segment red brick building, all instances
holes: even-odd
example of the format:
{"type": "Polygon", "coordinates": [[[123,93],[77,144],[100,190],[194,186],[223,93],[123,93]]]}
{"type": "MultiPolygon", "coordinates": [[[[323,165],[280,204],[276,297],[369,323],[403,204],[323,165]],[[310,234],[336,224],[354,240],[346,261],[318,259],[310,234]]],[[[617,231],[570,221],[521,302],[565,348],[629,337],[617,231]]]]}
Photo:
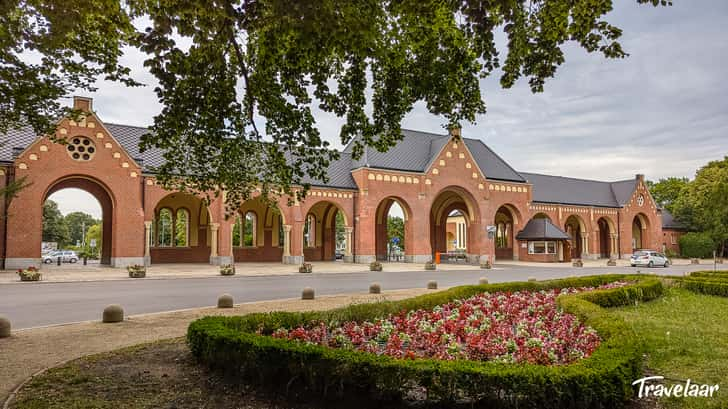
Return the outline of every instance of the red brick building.
{"type": "Polygon", "coordinates": [[[360,160],[353,159],[348,146],[339,160],[329,165],[329,182],[311,181],[313,186],[305,200],[289,206],[285,198],[274,208],[255,198],[243,204],[236,215],[226,215],[223,197],[205,205],[201,199],[188,194],[166,190],[157,184],[152,168],[160,163],[161,153],[153,150],[140,153],[137,146],[145,128],[106,123],[93,111],[91,99],[75,98],[74,105],[88,113],[79,123],[65,118],[59,124],[56,137],[68,139],[68,145],[58,144],[25,128],[12,131],[0,139],[0,184],[24,177],[30,184],[7,207],[0,203],[4,223],[0,224],[0,256],[6,269],[19,268],[40,263],[43,202],[55,191],[69,187],[83,188],[97,198],[103,210],[103,237],[102,262],[118,267],[136,263],[280,261],[286,263],[334,259],[338,240],[346,261],[367,262],[387,257],[387,214],[395,201],[403,210],[405,222],[404,260],[421,263],[448,249],[447,218],[457,210],[467,224],[459,239],[470,262],[477,262],[481,257],[546,261],[567,261],[573,258],[627,257],[636,248],[661,248],[664,240],[661,215],[640,174],[628,181],[605,182],[517,172],[480,140],[462,137],[458,131],[445,135],[404,130],[404,139],[385,154],[368,149],[360,160]],[[343,220],[343,229],[337,230],[337,217],[343,220]]]}

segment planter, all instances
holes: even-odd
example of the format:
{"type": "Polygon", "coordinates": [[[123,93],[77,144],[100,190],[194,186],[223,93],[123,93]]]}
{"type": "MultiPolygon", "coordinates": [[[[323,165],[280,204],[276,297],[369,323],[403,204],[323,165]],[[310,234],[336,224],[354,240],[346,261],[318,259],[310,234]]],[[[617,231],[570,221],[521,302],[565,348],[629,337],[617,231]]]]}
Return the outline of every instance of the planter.
{"type": "Polygon", "coordinates": [[[436,270],[437,265],[435,263],[431,262],[427,262],[426,264],[425,262],[424,269],[427,270],[436,270]]]}
{"type": "Polygon", "coordinates": [[[583,267],[583,261],[580,259],[573,259],[572,262],[572,266],[575,267],[583,267]]]}
{"type": "Polygon", "coordinates": [[[700,264],[700,259],[696,258],[691,258],[690,260],[691,264],[700,264]]]}
{"type": "Polygon", "coordinates": [[[372,271],[382,271],[383,267],[381,263],[377,261],[373,262],[371,262],[369,266],[371,272],[372,271]]]}
{"type": "Polygon", "coordinates": [[[617,259],[610,258],[607,263],[607,266],[615,266],[617,265],[616,260],[617,259]]]}
{"type": "Polygon", "coordinates": [[[127,270],[130,278],[142,278],[146,277],[146,267],[141,265],[134,265],[130,266],[127,266],[127,270]]]}
{"type": "Polygon", "coordinates": [[[480,261],[479,265],[481,269],[491,269],[492,267],[490,260],[490,259],[484,256],[480,258],[480,261]]]}
{"type": "Polygon", "coordinates": [[[299,268],[299,273],[312,273],[312,271],[313,267],[311,263],[303,263],[299,268]]]}
{"type": "Polygon", "coordinates": [[[220,275],[225,276],[230,276],[235,275],[236,271],[234,265],[230,264],[226,265],[221,265],[220,268],[220,275]]]}
{"type": "Polygon", "coordinates": [[[17,273],[20,277],[20,281],[39,281],[42,279],[42,275],[39,270],[35,267],[29,267],[23,270],[18,270],[17,273]]]}

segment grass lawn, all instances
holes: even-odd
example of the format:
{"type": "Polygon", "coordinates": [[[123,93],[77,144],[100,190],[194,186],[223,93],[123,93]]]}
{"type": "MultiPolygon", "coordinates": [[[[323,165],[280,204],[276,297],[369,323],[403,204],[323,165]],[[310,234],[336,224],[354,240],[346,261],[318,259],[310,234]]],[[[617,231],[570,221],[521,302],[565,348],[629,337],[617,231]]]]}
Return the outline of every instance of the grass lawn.
{"type": "MultiPolygon", "coordinates": [[[[648,350],[647,366],[651,375],[659,375],[677,380],[685,380],[689,378],[693,383],[706,384],[719,384],[720,388],[714,398],[673,398],[662,402],[669,408],[728,408],[728,298],[696,294],[682,289],[669,288],[663,298],[636,306],[615,309],[614,311],[634,326],[635,331],[647,340],[648,350]]],[[[667,385],[684,382],[666,381],[667,385]]]]}
{"type": "MultiPolygon", "coordinates": [[[[22,389],[11,408],[196,408],[204,407],[261,409],[266,408],[284,408],[311,409],[324,406],[313,402],[308,403],[293,396],[286,397],[261,391],[238,382],[231,382],[200,366],[193,360],[182,338],[138,346],[104,354],[79,359],[35,378],[22,389]]],[[[649,375],[659,375],[672,379],[665,382],[668,386],[689,378],[695,384],[719,384],[721,388],[713,398],[680,398],[656,402],[652,400],[634,401],[633,408],[728,408],[728,298],[695,294],[681,289],[669,288],[663,298],[636,306],[613,309],[613,313],[618,314],[634,326],[635,330],[644,337],[648,345],[647,370],[649,375]]],[[[357,403],[349,401],[327,406],[359,409],[357,403]]]]}

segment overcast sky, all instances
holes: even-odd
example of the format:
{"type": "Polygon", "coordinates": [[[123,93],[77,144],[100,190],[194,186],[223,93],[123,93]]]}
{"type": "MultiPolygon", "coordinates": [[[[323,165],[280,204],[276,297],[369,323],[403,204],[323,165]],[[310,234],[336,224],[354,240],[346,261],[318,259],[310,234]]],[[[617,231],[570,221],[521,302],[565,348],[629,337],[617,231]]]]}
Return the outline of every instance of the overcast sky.
{"type": "MultiPolygon", "coordinates": [[[[635,173],[643,173],[650,179],[672,176],[693,176],[696,169],[707,161],[721,158],[728,154],[728,81],[725,74],[728,63],[728,0],[674,0],[673,7],[638,6],[636,1],[618,0],[607,20],[625,30],[621,42],[629,57],[622,60],[606,60],[597,54],[589,54],[574,45],[566,48],[566,62],[559,70],[555,78],[547,82],[543,93],[532,95],[525,80],[508,90],[500,89],[497,76],[485,79],[481,84],[489,111],[474,123],[463,126],[463,136],[483,140],[517,170],[603,180],[616,180],[634,177],[635,173]]],[[[103,121],[134,125],[147,126],[161,109],[153,90],[154,80],[142,67],[143,55],[130,50],[124,57],[124,62],[133,68],[133,75],[149,86],[133,89],[110,83],[98,83],[99,90],[92,95],[95,109],[103,121]]],[[[63,213],[81,209],[100,217],[99,206],[91,196],[71,190],[54,194],[63,213]]],[[[423,105],[417,105],[404,121],[403,128],[443,133],[443,119],[429,114],[423,105]]],[[[337,146],[340,120],[321,114],[319,124],[323,135],[337,146]]]]}

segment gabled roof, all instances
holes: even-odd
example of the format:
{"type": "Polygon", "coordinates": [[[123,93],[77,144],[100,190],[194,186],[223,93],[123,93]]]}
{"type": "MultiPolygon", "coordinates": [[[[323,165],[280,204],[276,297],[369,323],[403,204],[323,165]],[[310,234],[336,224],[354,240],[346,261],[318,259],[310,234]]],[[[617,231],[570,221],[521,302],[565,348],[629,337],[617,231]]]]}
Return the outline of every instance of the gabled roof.
{"type": "Polygon", "coordinates": [[[521,240],[571,240],[570,236],[552,223],[548,218],[536,218],[530,220],[523,229],[516,235],[516,239],[521,240]]]}
{"type": "Polygon", "coordinates": [[[676,220],[672,214],[666,209],[662,207],[661,211],[662,227],[663,229],[686,230],[687,228],[685,225],[676,220]]]}
{"type": "MultiPolygon", "coordinates": [[[[432,163],[451,137],[445,134],[438,134],[402,129],[403,139],[384,153],[371,148],[366,148],[366,152],[359,160],[353,161],[353,168],[364,167],[393,170],[420,172],[426,172],[432,163]]],[[[518,182],[525,182],[523,177],[479,139],[462,138],[477,163],[478,167],[488,179],[502,180],[518,182]]],[[[353,140],[343,151],[351,153],[354,141],[353,140]]]]}
{"type": "Polygon", "coordinates": [[[521,172],[524,177],[532,184],[533,202],[606,207],[620,207],[628,202],[636,188],[638,182],[634,179],[614,182],[607,182],[558,176],[521,172]]]}

